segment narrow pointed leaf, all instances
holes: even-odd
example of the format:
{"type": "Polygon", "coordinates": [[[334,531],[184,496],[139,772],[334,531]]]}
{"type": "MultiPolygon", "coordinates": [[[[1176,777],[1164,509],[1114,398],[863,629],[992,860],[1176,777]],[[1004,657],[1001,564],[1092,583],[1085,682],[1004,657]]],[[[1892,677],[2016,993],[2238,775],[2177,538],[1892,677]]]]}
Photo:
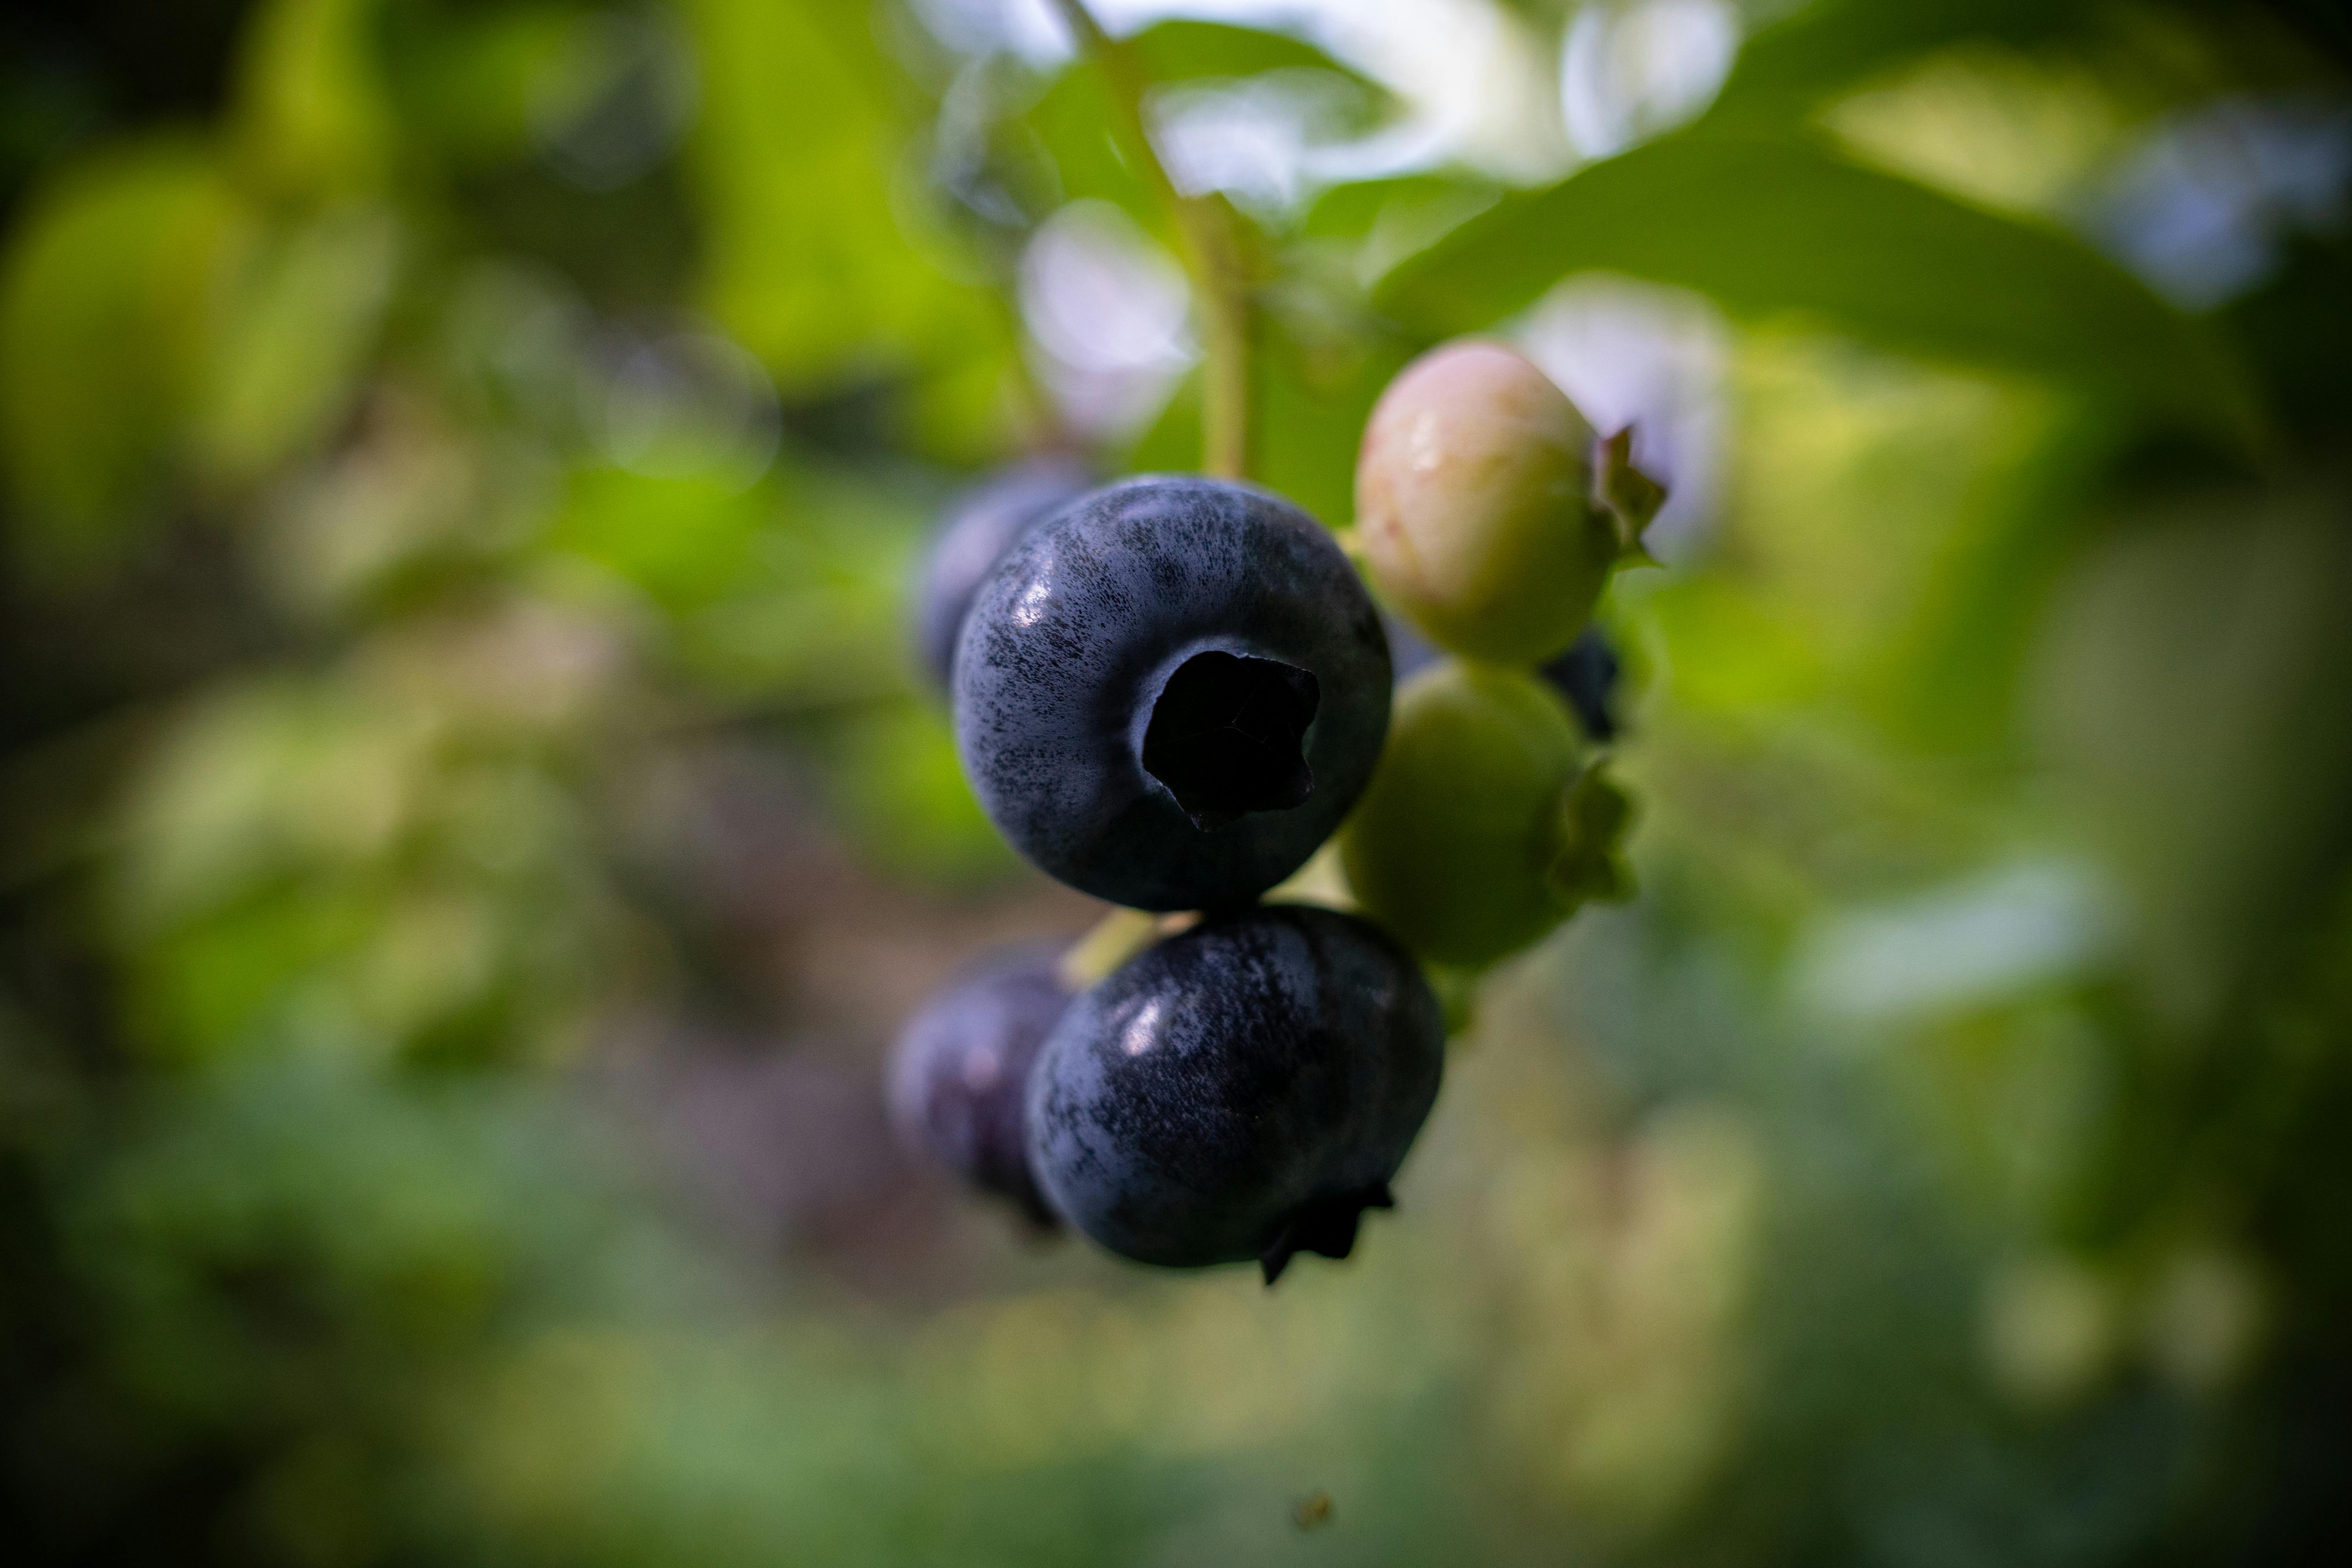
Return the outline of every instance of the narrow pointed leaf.
{"type": "Polygon", "coordinates": [[[1798,138],[1747,139],[1686,132],[1588,166],[1551,187],[1507,199],[1393,268],[1377,290],[1378,302],[1412,329],[1435,337],[1488,326],[1531,303],[1564,275],[1602,269],[1697,289],[1746,319],[1792,317],[1874,345],[1937,360],[2048,377],[2254,443],[2260,425],[2249,381],[2234,355],[2207,327],[2175,310],[2124,269],[2056,226],[1982,209],[1798,138]]]}

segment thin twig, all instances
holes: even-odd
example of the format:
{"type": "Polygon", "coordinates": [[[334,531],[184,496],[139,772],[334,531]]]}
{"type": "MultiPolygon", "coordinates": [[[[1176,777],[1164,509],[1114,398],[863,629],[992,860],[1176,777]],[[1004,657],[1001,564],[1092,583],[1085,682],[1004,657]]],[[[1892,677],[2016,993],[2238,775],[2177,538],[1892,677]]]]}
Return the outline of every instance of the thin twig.
{"type": "Polygon", "coordinates": [[[1139,171],[1172,214],[1181,258],[1200,302],[1205,338],[1202,395],[1203,469],[1225,478],[1245,478],[1249,465],[1249,356],[1251,346],[1250,281],[1236,214],[1221,195],[1186,196],[1178,190],[1152,144],[1142,111],[1147,79],[1130,47],[1108,36],[1079,0],[1054,0],[1077,44],[1101,68],[1119,113],[1119,134],[1139,171]]]}

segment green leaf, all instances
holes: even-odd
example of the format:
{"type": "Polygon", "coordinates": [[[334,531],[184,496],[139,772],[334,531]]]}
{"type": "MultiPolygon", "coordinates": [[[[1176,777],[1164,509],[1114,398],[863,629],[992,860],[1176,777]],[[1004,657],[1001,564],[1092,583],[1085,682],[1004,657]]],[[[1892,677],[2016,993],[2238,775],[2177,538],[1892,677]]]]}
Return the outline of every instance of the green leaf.
{"type": "Polygon", "coordinates": [[[2033,45],[2077,27],[2089,9],[2078,0],[1908,0],[1895,5],[1880,0],[1814,0],[1765,26],[1746,42],[1704,122],[1717,126],[1795,120],[1832,93],[1941,48],[1969,39],[1989,39],[2014,45],[2033,45]]]}
{"type": "MultiPolygon", "coordinates": [[[[1198,470],[1202,455],[1202,375],[1197,367],[1179,381],[1157,416],[1139,432],[1113,465],[1114,471],[1125,473],[1189,472],[1198,470]]],[[[1268,438],[1268,427],[1261,408],[1252,420],[1253,442],[1260,443],[1268,438]]]]}
{"type": "Polygon", "coordinates": [[[1047,158],[1064,199],[1099,199],[1118,205],[1162,244],[1173,245],[1174,234],[1170,215],[1156,190],[1130,163],[1112,128],[1120,122],[1118,105],[1100,69],[1082,59],[1062,72],[1023,118],[1047,158]]]}
{"type": "MultiPolygon", "coordinates": [[[[1169,20],[1124,39],[1151,88],[1160,89],[1254,77],[1273,71],[1315,70],[1348,89],[1353,99],[1346,116],[1350,122],[1370,123],[1394,107],[1388,90],[1296,37],[1227,25],[1169,20]]],[[[1156,235],[1167,236],[1167,221],[1155,191],[1130,167],[1111,130],[1119,113],[1099,70],[1093,63],[1080,57],[1061,73],[1024,117],[1051,154],[1066,194],[1072,197],[1093,197],[1118,203],[1156,235]]]]}
{"type": "Polygon", "coordinates": [[[145,1045],[168,1059],[212,1060],[257,1044],[274,1014],[282,1014],[302,1000],[313,1000],[320,976],[365,941],[381,900],[365,883],[265,889],[231,909],[165,934],[142,946],[128,1006],[145,1045]],[[306,980],[313,999],[300,995],[306,980]]]}
{"type": "Polygon", "coordinates": [[[845,471],[786,468],[764,486],[758,527],[728,573],[705,582],[698,600],[671,599],[681,607],[674,647],[677,668],[695,688],[724,701],[782,711],[847,707],[903,696],[918,686],[908,641],[908,593],[915,553],[929,522],[930,493],[908,492],[845,471]]]}
{"type": "Polygon", "coordinates": [[[831,804],[869,862],[903,882],[935,888],[970,887],[1001,879],[1019,865],[973,795],[962,773],[947,714],[932,703],[901,700],[847,715],[822,748],[831,804]]]}
{"type": "Polygon", "coordinates": [[[272,0],[256,8],[241,45],[234,113],[240,174],[252,185],[285,196],[311,199],[380,187],[395,156],[395,127],[379,92],[372,33],[382,6],[379,0],[272,0]]]}
{"type": "Polygon", "coordinates": [[[1304,237],[1360,239],[1394,228],[1406,237],[1419,237],[1409,248],[1420,249],[1446,230],[1494,204],[1500,193],[1490,182],[1464,174],[1405,175],[1339,184],[1320,195],[1302,216],[1297,230],[1304,237]]]}
{"type": "Polygon", "coordinates": [[[2039,375],[2255,443],[2261,421],[2246,372],[2224,344],[2074,237],[2034,220],[1998,216],[1900,178],[1852,163],[1809,141],[1681,134],[1586,167],[1552,187],[1503,202],[1399,266],[1377,289],[1377,301],[1412,326],[1437,336],[1486,327],[1529,304],[1566,274],[1600,268],[1693,289],[1747,318],[1793,317],[1884,348],[1964,364],[2039,375]]]}
{"type": "Polygon", "coordinates": [[[1207,79],[1244,77],[1281,69],[1319,69],[1340,76],[1367,92],[1385,96],[1385,89],[1304,40],[1292,36],[1230,25],[1201,21],[1171,20],[1148,27],[1128,40],[1151,81],[1159,85],[1207,79]]]}
{"type": "Polygon", "coordinates": [[[353,204],[331,210],[275,237],[256,252],[233,292],[194,424],[195,448],[214,474],[233,482],[249,480],[331,433],[351,405],[368,363],[392,289],[400,236],[394,216],[380,207],[353,204]]]}
{"type": "MultiPolygon", "coordinates": [[[[1251,374],[1253,435],[1249,479],[1278,492],[1335,531],[1352,525],[1355,467],[1364,425],[1380,393],[1411,358],[1417,344],[1369,325],[1344,338],[1305,331],[1277,310],[1265,310],[1259,317],[1251,374]]],[[[1160,414],[1127,453],[1122,467],[1130,471],[1195,471],[1201,462],[1200,381],[1197,372],[1180,384],[1160,414]]]]}
{"type": "Polygon", "coordinates": [[[526,157],[532,146],[534,118],[544,111],[535,100],[580,68],[583,33],[578,10],[541,2],[479,10],[414,5],[388,7],[379,25],[378,58],[388,104],[397,114],[403,144],[463,171],[493,167],[526,157]]]}
{"type": "Polygon", "coordinates": [[[250,221],[208,153],[190,144],[161,142],[121,151],[68,170],[34,198],[14,230],[0,274],[0,457],[25,514],[24,543],[56,563],[100,560],[120,531],[140,517],[176,450],[218,331],[220,282],[247,242],[250,221]]]}
{"type": "Polygon", "coordinates": [[[686,151],[687,174],[701,216],[702,304],[769,367],[788,400],[816,399],[849,382],[914,382],[919,395],[938,379],[968,384],[977,358],[992,369],[1008,363],[1013,344],[996,301],[953,269],[967,265],[909,195],[908,150],[914,130],[900,73],[881,51],[859,8],[811,1],[694,0],[683,8],[703,70],[700,113],[686,151]]]}
{"type": "Polygon", "coordinates": [[[1252,379],[1256,431],[1252,460],[1253,479],[1283,494],[1334,529],[1352,525],[1355,470],[1363,428],[1381,391],[1411,357],[1414,344],[1372,331],[1344,336],[1310,333],[1270,310],[1264,317],[1252,379]]]}
{"type": "Polygon", "coordinates": [[[567,502],[550,527],[545,542],[550,548],[583,556],[634,584],[664,608],[675,612],[709,604],[735,587],[753,568],[755,542],[771,500],[760,489],[743,492],[718,480],[701,478],[656,478],[608,468],[583,469],[573,476],[567,502]]]}

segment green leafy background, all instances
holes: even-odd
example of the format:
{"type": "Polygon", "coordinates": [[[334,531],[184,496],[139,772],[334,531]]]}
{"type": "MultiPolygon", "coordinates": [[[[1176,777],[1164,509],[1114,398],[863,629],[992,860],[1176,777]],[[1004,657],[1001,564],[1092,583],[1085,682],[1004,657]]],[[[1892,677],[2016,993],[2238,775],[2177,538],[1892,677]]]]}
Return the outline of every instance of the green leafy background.
{"type": "MultiPolygon", "coordinates": [[[[896,1152],[878,1069],[897,1020],[989,942],[1080,931],[1098,911],[1019,867],[979,815],[906,647],[908,583],[940,507],[992,462],[1071,438],[1022,321],[1024,247],[1066,203],[1107,201],[1169,246],[1171,221],[1113,142],[1110,88],[1093,65],[952,49],[910,5],[841,0],[288,0],[27,12],[0,59],[0,1456],[10,1562],[761,1563],[1552,1563],[1993,1565],[2337,1559],[2351,1394],[2352,1104],[2352,254],[2339,214],[2286,232],[2270,270],[2223,305],[2186,311],[2083,236],[2098,174],[2173,116],[2242,100],[2346,117],[2345,35],[2321,5],[1865,4],[1753,6],[1723,89],[1683,127],[1581,164],[1539,125],[1549,176],[1463,156],[1253,206],[1257,477],[1344,528],[1363,416],[1399,365],[1446,335],[1515,331],[1563,279],[1682,289],[1724,342],[1722,458],[1698,542],[1619,582],[1603,617],[1625,658],[1636,902],[1591,911],[1486,980],[1423,1142],[1353,1260],[1286,1277],[1156,1274],[1023,1233],[896,1152]]],[[[1131,37],[1154,80],[1191,91],[1291,84],[1352,136],[1429,109],[1331,37],[1178,17],[1131,37]]],[[[1584,6],[1535,1],[1449,10],[1547,81],[1584,6]]],[[[1187,380],[1153,418],[1094,444],[1104,468],[1192,467],[1201,422],[1187,380]]]]}

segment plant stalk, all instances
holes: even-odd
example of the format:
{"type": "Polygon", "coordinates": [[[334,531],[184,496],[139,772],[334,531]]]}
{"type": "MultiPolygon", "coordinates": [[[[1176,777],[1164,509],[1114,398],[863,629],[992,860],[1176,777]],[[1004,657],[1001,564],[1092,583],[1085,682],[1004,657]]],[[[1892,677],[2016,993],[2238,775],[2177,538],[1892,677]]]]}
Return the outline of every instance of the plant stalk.
{"type": "Polygon", "coordinates": [[[1245,479],[1249,470],[1251,317],[1250,279],[1238,216],[1222,195],[1186,196],[1178,190],[1150,142],[1143,112],[1147,79],[1130,47],[1108,37],[1079,0],[1054,0],[1080,48],[1100,65],[1118,110],[1118,135],[1143,177],[1172,215],[1182,263],[1191,280],[1202,319],[1205,359],[1202,381],[1203,470],[1221,478],[1245,479]]]}

